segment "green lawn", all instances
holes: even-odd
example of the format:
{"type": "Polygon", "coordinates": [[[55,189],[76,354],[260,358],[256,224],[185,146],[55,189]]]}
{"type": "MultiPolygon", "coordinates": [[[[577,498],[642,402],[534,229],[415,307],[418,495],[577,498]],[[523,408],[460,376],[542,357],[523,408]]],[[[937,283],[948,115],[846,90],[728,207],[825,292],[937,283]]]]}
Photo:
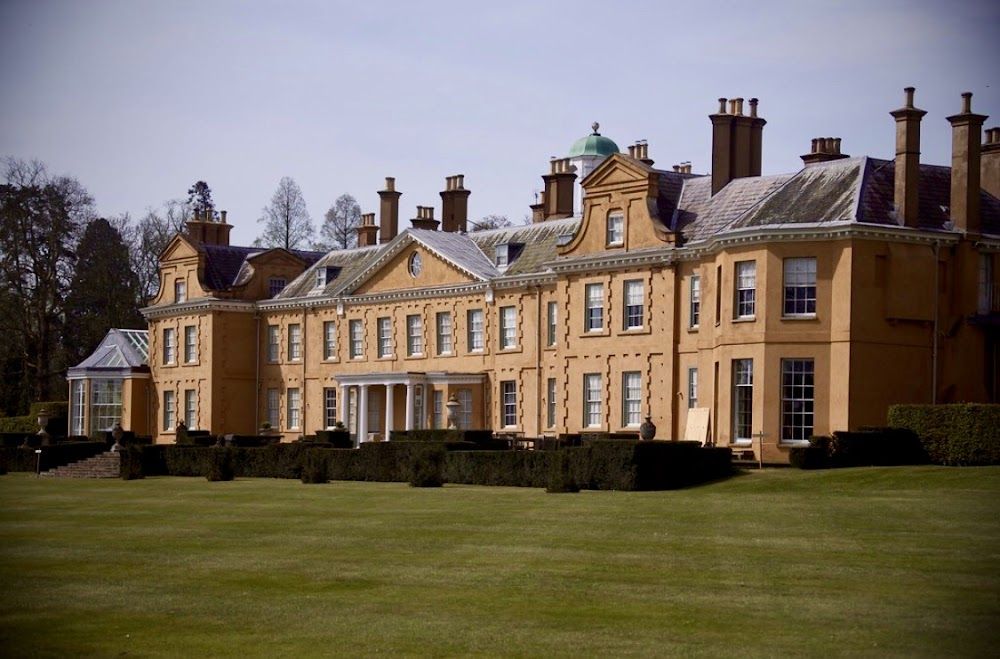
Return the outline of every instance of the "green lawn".
{"type": "Polygon", "coordinates": [[[763,470],[690,490],[652,493],[588,492],[554,495],[535,489],[447,486],[441,489],[412,489],[404,484],[336,483],[310,486],[294,481],[252,479],[210,484],[203,479],[153,478],[134,482],[49,480],[18,473],[0,477],[0,655],[172,657],[374,655],[447,656],[487,655],[552,656],[998,656],[1000,645],[1000,468],[917,467],[825,471],[763,470]]]}

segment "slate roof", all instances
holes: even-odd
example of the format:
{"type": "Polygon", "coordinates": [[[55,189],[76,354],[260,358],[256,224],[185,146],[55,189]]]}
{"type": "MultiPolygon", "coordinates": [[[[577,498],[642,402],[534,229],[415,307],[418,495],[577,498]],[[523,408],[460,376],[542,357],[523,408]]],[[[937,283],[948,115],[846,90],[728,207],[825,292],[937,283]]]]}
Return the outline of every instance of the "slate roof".
{"type": "MultiPolygon", "coordinates": [[[[831,226],[855,223],[900,226],[894,207],[894,161],[859,156],[812,164],[794,173],[734,179],[712,196],[710,176],[656,170],[638,161],[631,163],[657,175],[658,197],[650,202],[651,216],[660,229],[679,231],[682,245],[695,244],[729,232],[793,226],[831,226]]],[[[543,272],[552,261],[589,260],[592,255],[559,259],[556,248],[579,230],[580,217],[465,234],[449,232],[407,229],[386,245],[331,252],[315,261],[314,265],[277,297],[290,298],[322,294],[334,296],[347,292],[345,287],[379,262],[388,250],[399,250],[403,241],[417,241],[477,279],[484,280],[543,272]],[[501,272],[494,264],[495,247],[505,243],[521,243],[524,247],[517,259],[501,272]],[[339,276],[322,289],[315,289],[315,267],[340,267],[339,276]]],[[[920,165],[920,229],[944,231],[951,230],[948,208],[950,201],[950,167],[920,165]]],[[[983,191],[981,195],[981,225],[984,234],[1000,235],[1000,200],[983,191]]],[[[219,251],[218,267],[248,256],[237,251],[248,248],[212,248],[219,251]]],[[[651,253],[663,248],[646,248],[651,253]]],[[[630,250],[636,255],[645,250],[630,250]]]]}
{"type": "MultiPolygon", "coordinates": [[[[210,290],[225,290],[245,282],[252,273],[252,269],[247,262],[250,257],[267,252],[268,248],[228,246],[200,243],[199,247],[206,254],[203,284],[210,290]]],[[[300,250],[287,250],[304,261],[308,266],[314,263],[324,256],[323,252],[300,250]]]]}
{"type": "Polygon", "coordinates": [[[114,329],[109,331],[95,350],[79,364],[67,370],[69,377],[86,375],[89,371],[122,371],[127,372],[135,369],[148,370],[148,330],[114,329]]]}

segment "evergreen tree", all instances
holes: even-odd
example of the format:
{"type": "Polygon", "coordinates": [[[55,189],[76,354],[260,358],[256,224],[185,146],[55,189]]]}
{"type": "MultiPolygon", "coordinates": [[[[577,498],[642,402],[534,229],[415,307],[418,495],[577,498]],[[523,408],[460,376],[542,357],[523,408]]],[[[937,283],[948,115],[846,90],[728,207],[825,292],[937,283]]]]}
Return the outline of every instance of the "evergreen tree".
{"type": "Polygon", "coordinates": [[[65,314],[67,330],[64,336],[64,344],[70,365],[78,363],[94,349],[110,328],[137,329],[145,327],[145,323],[138,311],[136,290],[137,284],[128,249],[119,231],[103,218],[89,224],[83,234],[77,250],[77,266],[66,302],[65,314]]]}

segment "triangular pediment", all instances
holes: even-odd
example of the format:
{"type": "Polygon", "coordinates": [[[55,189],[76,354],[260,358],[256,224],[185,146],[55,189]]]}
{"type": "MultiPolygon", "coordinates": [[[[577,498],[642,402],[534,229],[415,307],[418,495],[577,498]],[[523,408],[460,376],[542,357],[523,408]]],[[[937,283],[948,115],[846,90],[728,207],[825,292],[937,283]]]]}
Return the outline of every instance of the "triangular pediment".
{"type": "Polygon", "coordinates": [[[651,174],[654,170],[650,167],[638,161],[620,154],[614,154],[605,160],[586,177],[581,182],[582,187],[587,191],[605,186],[644,183],[648,181],[651,174]]]}
{"type": "Polygon", "coordinates": [[[408,230],[395,238],[366,269],[345,285],[341,292],[350,295],[363,295],[410,289],[447,287],[474,284],[486,281],[497,274],[493,265],[467,235],[440,231],[408,230]]]}
{"type": "Polygon", "coordinates": [[[199,253],[197,246],[193,243],[183,234],[177,233],[171,240],[159,255],[159,260],[161,264],[169,261],[180,260],[188,258],[196,257],[199,253]]]}

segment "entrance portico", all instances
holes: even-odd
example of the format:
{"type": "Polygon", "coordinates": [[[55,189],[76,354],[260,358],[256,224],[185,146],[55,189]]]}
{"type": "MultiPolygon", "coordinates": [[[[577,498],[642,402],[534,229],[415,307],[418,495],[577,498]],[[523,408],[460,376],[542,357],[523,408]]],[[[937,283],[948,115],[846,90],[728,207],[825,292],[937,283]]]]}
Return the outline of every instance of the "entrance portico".
{"type": "MultiPolygon", "coordinates": [[[[403,431],[437,426],[444,412],[443,405],[451,394],[462,388],[476,391],[475,399],[481,401],[486,375],[479,373],[418,372],[388,372],[334,376],[339,386],[341,404],[339,408],[340,419],[356,439],[356,444],[381,439],[388,440],[392,431],[398,429],[401,421],[403,431]],[[397,402],[403,403],[402,415],[397,413],[397,402]],[[433,406],[428,414],[428,401],[433,406]],[[396,401],[397,396],[404,400],[396,401]]],[[[481,409],[479,413],[468,417],[484,419],[481,409]]]]}

